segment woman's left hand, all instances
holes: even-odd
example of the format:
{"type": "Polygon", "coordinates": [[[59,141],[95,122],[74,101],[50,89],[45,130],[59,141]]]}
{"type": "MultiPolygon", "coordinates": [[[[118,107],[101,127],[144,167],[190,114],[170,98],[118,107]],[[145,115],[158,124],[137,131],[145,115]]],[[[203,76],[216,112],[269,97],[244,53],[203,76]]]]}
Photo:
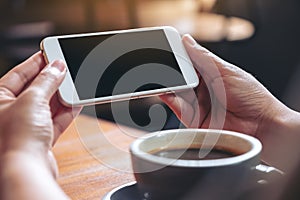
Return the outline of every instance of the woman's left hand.
{"type": "MultiPolygon", "coordinates": [[[[49,157],[49,153],[53,144],[80,111],[80,107],[72,108],[68,108],[61,104],[58,98],[57,90],[63,79],[66,73],[66,68],[63,62],[59,61],[54,61],[47,66],[40,51],[27,60],[14,68],[0,79],[0,158],[10,153],[16,153],[29,154],[40,157],[49,157]]],[[[52,159],[50,153],[50,164],[52,159]]]]}

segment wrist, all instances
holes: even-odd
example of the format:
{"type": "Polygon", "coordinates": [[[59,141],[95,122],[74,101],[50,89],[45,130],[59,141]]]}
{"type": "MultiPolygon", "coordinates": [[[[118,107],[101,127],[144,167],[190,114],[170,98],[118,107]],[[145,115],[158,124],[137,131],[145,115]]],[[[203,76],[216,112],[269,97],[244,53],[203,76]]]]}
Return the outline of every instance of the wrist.
{"type": "Polygon", "coordinates": [[[22,160],[32,160],[34,159],[36,163],[37,164],[46,168],[50,170],[54,177],[56,177],[58,173],[56,161],[51,151],[51,147],[50,143],[29,140],[26,142],[22,141],[22,138],[18,139],[12,141],[14,142],[7,142],[0,146],[1,147],[0,158],[0,162],[3,163],[8,163],[12,161],[17,158],[21,161],[22,160]]]}
{"type": "Polygon", "coordinates": [[[0,184],[0,199],[25,199],[36,200],[43,199],[47,200],[54,199],[68,199],[64,193],[56,182],[49,168],[48,162],[46,156],[44,155],[39,156],[22,152],[10,152],[1,157],[0,184]]]}
{"type": "Polygon", "coordinates": [[[285,171],[290,171],[297,163],[299,158],[298,157],[300,150],[299,142],[300,140],[300,113],[294,111],[278,101],[275,105],[270,104],[270,108],[266,118],[262,122],[262,127],[259,131],[257,135],[263,144],[262,159],[268,163],[285,171]]]}
{"type": "MultiPolygon", "coordinates": [[[[56,161],[55,163],[50,159],[49,160],[49,156],[48,151],[37,151],[33,153],[34,152],[22,151],[7,151],[1,155],[0,160],[1,164],[0,171],[1,176],[4,175],[12,175],[18,171],[22,173],[23,170],[25,174],[27,170],[27,172],[28,172],[32,170],[32,173],[35,173],[33,169],[36,168],[40,168],[38,169],[44,170],[45,173],[49,173],[51,176],[56,178],[56,168],[56,161]],[[55,164],[55,166],[53,166],[53,162],[55,164]]],[[[54,156],[53,159],[55,161],[54,156]]]]}

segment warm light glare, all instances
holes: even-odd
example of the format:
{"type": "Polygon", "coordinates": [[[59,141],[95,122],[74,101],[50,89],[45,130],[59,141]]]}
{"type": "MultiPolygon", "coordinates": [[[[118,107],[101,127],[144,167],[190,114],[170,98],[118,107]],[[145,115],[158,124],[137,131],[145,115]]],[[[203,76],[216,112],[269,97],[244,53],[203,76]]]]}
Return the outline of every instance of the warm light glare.
{"type": "Polygon", "coordinates": [[[216,2],[216,0],[198,0],[198,4],[199,10],[200,11],[208,12],[211,11],[216,2]]]}
{"type": "Polygon", "coordinates": [[[151,1],[141,4],[138,9],[138,13],[140,26],[154,26],[167,25],[174,26],[182,34],[189,33],[197,39],[201,41],[214,42],[225,40],[232,41],[247,39],[253,35],[255,31],[254,25],[249,21],[240,18],[230,17],[226,17],[222,15],[209,12],[199,12],[199,5],[202,5],[201,11],[204,7],[210,10],[213,5],[215,4],[216,0],[175,0],[173,1],[151,1]]]}
{"type": "Polygon", "coordinates": [[[7,28],[6,31],[5,35],[7,38],[22,39],[27,38],[42,37],[47,35],[48,34],[53,32],[54,30],[54,24],[48,21],[43,21],[41,22],[33,22],[21,24],[18,24],[7,28]]]}
{"type": "Polygon", "coordinates": [[[195,31],[191,33],[194,37],[200,39],[198,40],[207,41],[219,41],[223,40],[225,36],[224,27],[225,18],[223,16],[209,13],[204,13],[197,16],[196,15],[196,19],[193,20],[194,22],[195,31]]]}
{"type": "Polygon", "coordinates": [[[240,40],[245,39],[250,37],[254,34],[255,30],[255,28],[253,24],[249,21],[239,18],[233,17],[231,17],[227,19],[227,40],[230,41],[240,40]]]}

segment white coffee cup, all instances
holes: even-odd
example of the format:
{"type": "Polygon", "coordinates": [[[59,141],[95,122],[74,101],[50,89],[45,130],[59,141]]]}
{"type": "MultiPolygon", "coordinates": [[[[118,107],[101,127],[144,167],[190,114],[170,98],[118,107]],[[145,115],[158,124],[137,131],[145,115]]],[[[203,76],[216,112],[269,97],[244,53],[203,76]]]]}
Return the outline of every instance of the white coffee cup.
{"type": "Polygon", "coordinates": [[[279,170],[268,166],[262,165],[260,159],[260,154],[262,150],[262,145],[259,140],[251,136],[231,131],[204,129],[177,129],[152,133],[138,139],[132,143],[130,149],[134,174],[141,194],[141,198],[149,200],[172,199],[204,199],[235,199],[250,188],[257,186],[259,180],[268,179],[269,174],[279,174],[279,170]]]}

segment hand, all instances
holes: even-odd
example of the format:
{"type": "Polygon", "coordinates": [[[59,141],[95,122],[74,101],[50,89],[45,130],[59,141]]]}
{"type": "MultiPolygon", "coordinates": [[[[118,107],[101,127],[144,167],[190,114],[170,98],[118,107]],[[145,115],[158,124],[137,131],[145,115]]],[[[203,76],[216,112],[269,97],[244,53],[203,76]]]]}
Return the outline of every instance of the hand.
{"type": "Polygon", "coordinates": [[[211,113],[213,105],[219,112],[224,110],[226,114],[223,128],[241,132],[256,136],[261,128],[261,123],[270,116],[271,107],[279,102],[254,78],[254,77],[237,67],[219,58],[204,48],[197,44],[191,36],[187,35],[183,37],[183,42],[188,53],[193,63],[195,68],[199,75],[199,85],[194,91],[190,91],[177,94],[167,95],[161,97],[165,102],[175,113],[187,127],[193,127],[208,128],[210,123],[214,120],[219,120],[211,113]],[[191,113],[186,116],[199,116],[197,120],[194,119],[182,118],[184,112],[191,113]]]}
{"type": "Polygon", "coordinates": [[[66,71],[64,63],[60,61],[56,61],[46,66],[41,51],[13,69],[0,79],[0,138],[0,158],[12,152],[15,153],[29,154],[42,157],[49,157],[50,162],[54,160],[48,153],[54,142],[67,127],[75,116],[79,113],[80,108],[68,108],[62,105],[58,100],[57,90],[65,75],[66,71]]]}
{"type": "MultiPolygon", "coordinates": [[[[282,133],[299,130],[300,119],[299,114],[291,110],[280,102],[261,84],[250,74],[218,57],[196,43],[194,39],[188,35],[183,36],[183,42],[196,70],[198,73],[200,82],[198,87],[193,91],[189,91],[173,94],[161,96],[161,98],[174,112],[177,116],[187,127],[204,128],[219,128],[236,131],[258,137],[262,142],[264,146],[263,153],[263,158],[271,163],[280,165],[285,162],[283,158],[288,158],[286,149],[283,146],[295,145],[289,140],[294,140],[299,141],[299,136],[294,135],[290,138],[282,133]],[[274,149],[279,146],[283,148],[274,149]]],[[[288,151],[295,151],[291,149],[288,151]]]]}

